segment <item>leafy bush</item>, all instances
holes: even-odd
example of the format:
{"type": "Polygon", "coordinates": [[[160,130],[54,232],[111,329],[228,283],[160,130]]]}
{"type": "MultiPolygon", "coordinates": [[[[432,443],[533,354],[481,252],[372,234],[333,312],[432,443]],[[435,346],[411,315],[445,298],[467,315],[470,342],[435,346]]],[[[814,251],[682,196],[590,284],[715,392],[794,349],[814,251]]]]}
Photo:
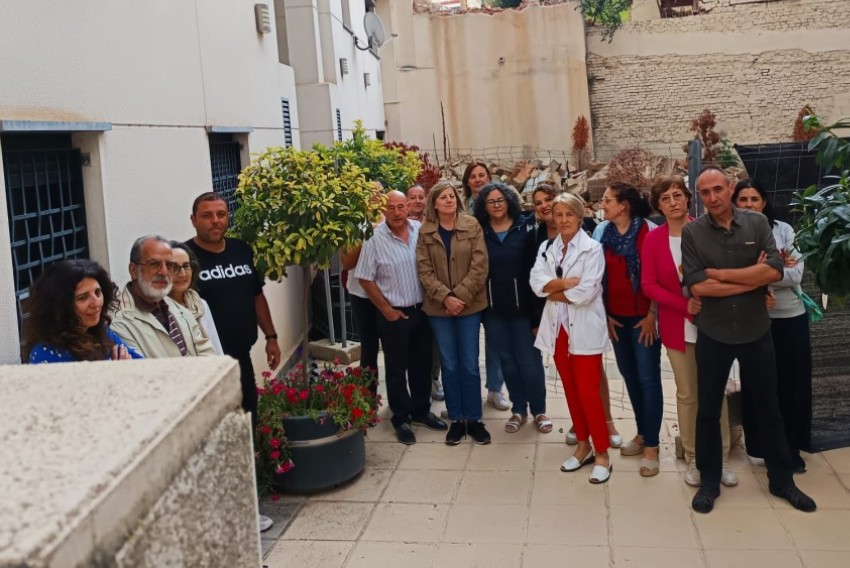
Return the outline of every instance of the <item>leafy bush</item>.
{"type": "Polygon", "coordinates": [[[420,185],[427,193],[439,180],[441,176],[440,172],[436,165],[431,163],[429,153],[421,151],[419,147],[415,145],[408,145],[402,142],[390,142],[385,144],[387,147],[399,150],[405,155],[409,152],[416,154],[419,159],[421,170],[415,181],[415,185],[420,185]]]}
{"type": "Polygon", "coordinates": [[[335,144],[332,149],[333,155],[359,167],[363,170],[367,180],[381,182],[386,191],[397,190],[403,192],[409,187],[414,184],[422,168],[421,161],[417,153],[386,145],[382,142],[368,137],[361,121],[357,120],[352,134],[352,138],[335,144]]]}
{"type": "Polygon", "coordinates": [[[833,183],[819,190],[814,185],[796,194],[792,203],[801,217],[797,225],[796,244],[806,262],[805,267],[813,273],[817,284],[823,293],[836,296],[839,304],[844,304],[850,293],[850,168],[850,142],[837,136],[835,130],[850,128],[850,118],[845,118],[825,127],[817,116],[811,115],[803,120],[806,130],[818,130],[809,143],[809,149],[818,151],[817,161],[826,171],[837,170],[839,174],[827,176],[833,183]]]}

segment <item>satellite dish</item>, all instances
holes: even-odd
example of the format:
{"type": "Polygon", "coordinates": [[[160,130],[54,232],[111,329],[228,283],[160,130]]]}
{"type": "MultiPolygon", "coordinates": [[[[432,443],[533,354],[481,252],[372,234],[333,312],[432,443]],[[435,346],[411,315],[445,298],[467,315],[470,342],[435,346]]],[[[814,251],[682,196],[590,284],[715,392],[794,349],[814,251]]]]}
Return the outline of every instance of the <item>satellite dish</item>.
{"type": "Polygon", "coordinates": [[[367,35],[370,47],[380,47],[386,42],[386,38],[383,25],[379,17],[372,11],[367,11],[364,17],[364,28],[367,35]]]}

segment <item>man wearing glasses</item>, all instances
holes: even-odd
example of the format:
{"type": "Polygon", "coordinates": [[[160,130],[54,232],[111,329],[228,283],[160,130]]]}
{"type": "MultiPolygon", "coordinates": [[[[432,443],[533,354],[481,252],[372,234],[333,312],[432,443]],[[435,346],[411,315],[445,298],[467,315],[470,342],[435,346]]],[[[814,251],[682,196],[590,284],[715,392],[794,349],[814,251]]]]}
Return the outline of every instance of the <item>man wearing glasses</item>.
{"type": "Polygon", "coordinates": [[[193,314],[168,297],[172,287],[172,274],[177,266],[171,261],[172,250],[168,240],[156,235],[149,235],[137,239],[131,248],[129,269],[131,280],[123,289],[119,299],[119,307],[115,314],[111,327],[126,344],[149,358],[215,355],[213,347],[201,330],[193,314]]]}

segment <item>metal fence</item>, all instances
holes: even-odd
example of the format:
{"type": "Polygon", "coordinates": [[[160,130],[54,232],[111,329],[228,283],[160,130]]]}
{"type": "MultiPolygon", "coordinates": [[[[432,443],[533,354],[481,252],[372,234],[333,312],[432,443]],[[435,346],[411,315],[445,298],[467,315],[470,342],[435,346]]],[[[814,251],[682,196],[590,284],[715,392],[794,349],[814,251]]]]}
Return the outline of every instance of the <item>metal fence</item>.
{"type": "Polygon", "coordinates": [[[72,147],[70,135],[4,135],[2,140],[4,176],[18,321],[21,330],[27,316],[31,285],[48,265],[64,259],[85,258],[89,256],[80,151],[72,147]]]}

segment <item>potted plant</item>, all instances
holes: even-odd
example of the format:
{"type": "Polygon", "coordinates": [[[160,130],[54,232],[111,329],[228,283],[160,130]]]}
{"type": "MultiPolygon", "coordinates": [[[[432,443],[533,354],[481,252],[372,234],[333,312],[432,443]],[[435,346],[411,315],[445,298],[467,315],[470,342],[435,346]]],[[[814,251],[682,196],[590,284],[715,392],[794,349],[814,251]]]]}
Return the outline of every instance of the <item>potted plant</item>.
{"type": "Polygon", "coordinates": [[[256,434],[257,480],[260,494],[267,494],[277,490],[288,492],[311,492],[333,487],[354,477],[361,472],[365,464],[365,451],[362,433],[368,426],[378,422],[376,399],[367,386],[372,379],[371,373],[358,367],[339,368],[336,364],[325,363],[322,368],[312,360],[306,372],[300,362],[280,379],[267,371],[263,373],[264,383],[258,390],[258,429],[256,434]]]}
{"type": "Polygon", "coordinates": [[[809,142],[809,150],[818,150],[818,161],[827,173],[835,170],[837,175],[826,176],[832,183],[821,189],[812,186],[796,194],[792,204],[800,217],[796,227],[797,233],[796,243],[805,261],[805,267],[813,273],[816,282],[822,293],[834,296],[840,306],[850,297],[850,142],[836,135],[837,130],[850,128],[850,118],[845,118],[831,125],[822,125],[818,116],[810,115],[804,119],[805,129],[819,131],[809,142]]]}
{"type": "Polygon", "coordinates": [[[280,281],[294,265],[302,275],[302,339],[300,363],[282,378],[268,377],[260,390],[258,418],[263,428],[256,435],[258,478],[265,492],[271,488],[270,477],[277,476],[276,485],[288,491],[312,491],[338,485],[362,471],[365,463],[365,451],[362,428],[374,419],[374,409],[378,404],[361,389],[372,378],[361,376],[359,369],[319,368],[307,358],[310,285],[314,271],[327,268],[340,249],[353,246],[368,237],[383,205],[382,200],[376,199],[369,175],[376,175],[372,169],[399,184],[418,174],[418,163],[411,163],[411,156],[383,146],[380,142],[369,140],[358,122],[354,142],[338,143],[332,148],[317,145],[310,151],[282,147],[270,148],[255,157],[240,175],[237,191],[239,206],[234,215],[233,234],[251,244],[257,269],[269,279],[280,281]],[[375,154],[374,142],[381,151],[377,159],[368,159],[375,154]],[[326,464],[335,462],[343,465],[332,468],[326,464]],[[327,473],[319,478],[310,471],[327,473]]]}

